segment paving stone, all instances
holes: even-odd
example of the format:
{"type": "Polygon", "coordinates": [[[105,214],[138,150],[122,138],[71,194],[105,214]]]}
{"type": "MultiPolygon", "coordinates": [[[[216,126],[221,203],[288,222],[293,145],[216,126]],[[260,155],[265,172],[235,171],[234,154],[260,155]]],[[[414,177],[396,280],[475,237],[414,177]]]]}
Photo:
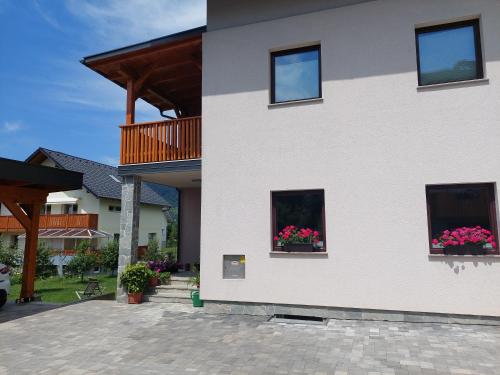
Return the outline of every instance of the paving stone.
{"type": "Polygon", "coordinates": [[[340,320],[330,320],[327,325],[289,324],[269,322],[266,316],[211,314],[206,310],[193,308],[187,305],[167,304],[126,305],[108,301],[90,301],[62,307],[33,305],[19,306],[9,305],[0,310],[0,333],[0,374],[218,374],[280,374],[343,375],[370,374],[396,375],[429,374],[500,374],[500,327],[471,325],[340,320]]]}

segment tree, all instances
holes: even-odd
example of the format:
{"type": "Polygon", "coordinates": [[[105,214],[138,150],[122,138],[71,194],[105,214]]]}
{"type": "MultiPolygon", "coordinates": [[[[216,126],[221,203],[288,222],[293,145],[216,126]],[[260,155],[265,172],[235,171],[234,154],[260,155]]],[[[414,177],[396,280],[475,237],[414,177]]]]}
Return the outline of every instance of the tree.
{"type": "Polygon", "coordinates": [[[66,270],[70,273],[76,275],[80,275],[81,279],[81,282],[83,282],[85,273],[89,272],[92,268],[96,266],[98,260],[96,254],[90,250],[90,242],[86,240],[81,242],[76,249],[76,254],[71,260],[66,267],[66,270]]]}
{"type": "Polygon", "coordinates": [[[154,238],[151,238],[148,242],[148,246],[144,256],[144,260],[149,261],[154,261],[159,260],[161,259],[161,255],[159,251],[159,245],[158,241],[154,238]]]}
{"type": "Polygon", "coordinates": [[[44,278],[50,276],[54,267],[51,258],[51,253],[49,248],[43,242],[39,242],[37,247],[36,266],[36,276],[40,278],[44,278]]]}
{"type": "Polygon", "coordinates": [[[119,245],[117,241],[111,241],[102,249],[101,256],[101,265],[105,268],[111,271],[111,275],[113,276],[115,271],[118,267],[119,249],[119,245]]]}
{"type": "Polygon", "coordinates": [[[5,246],[2,240],[0,238],[0,263],[4,264],[9,267],[12,268],[18,267],[21,263],[21,256],[19,250],[14,246],[5,246]]]}
{"type": "Polygon", "coordinates": [[[173,221],[168,223],[167,230],[167,242],[166,246],[169,248],[173,247],[177,248],[178,236],[178,226],[177,222],[173,221]]]}

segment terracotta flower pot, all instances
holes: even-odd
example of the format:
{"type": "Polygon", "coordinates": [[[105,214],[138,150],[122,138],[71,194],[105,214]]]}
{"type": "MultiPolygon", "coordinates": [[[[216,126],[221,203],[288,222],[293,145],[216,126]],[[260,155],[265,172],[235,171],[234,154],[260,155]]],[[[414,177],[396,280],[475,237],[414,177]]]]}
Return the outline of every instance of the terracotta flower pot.
{"type": "Polygon", "coordinates": [[[159,277],[157,276],[150,278],[148,282],[148,285],[151,287],[155,287],[159,285],[159,277]]]}
{"type": "Polygon", "coordinates": [[[142,301],[143,293],[141,292],[137,292],[139,293],[128,293],[128,303],[131,304],[140,304],[142,301]]]}

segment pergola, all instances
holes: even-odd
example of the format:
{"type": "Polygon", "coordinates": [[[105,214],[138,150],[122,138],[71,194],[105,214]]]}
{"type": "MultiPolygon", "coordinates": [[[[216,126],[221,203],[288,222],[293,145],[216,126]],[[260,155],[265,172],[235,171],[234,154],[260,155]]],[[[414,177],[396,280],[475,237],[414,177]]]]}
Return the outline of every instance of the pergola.
{"type": "Polygon", "coordinates": [[[10,159],[0,158],[0,202],[5,205],[15,218],[19,221],[26,231],[26,239],[24,253],[22,286],[19,301],[24,302],[31,301],[34,296],[34,287],[40,211],[41,207],[46,201],[49,193],[54,192],[80,189],[82,186],[83,174],[76,172],[36,165],[10,159]]]}

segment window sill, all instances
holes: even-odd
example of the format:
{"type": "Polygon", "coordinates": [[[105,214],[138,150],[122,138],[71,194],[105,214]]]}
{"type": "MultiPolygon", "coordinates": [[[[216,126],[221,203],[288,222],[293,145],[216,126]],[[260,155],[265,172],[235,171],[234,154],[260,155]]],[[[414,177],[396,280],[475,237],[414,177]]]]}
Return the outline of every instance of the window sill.
{"type": "Polygon", "coordinates": [[[444,83],[427,85],[421,86],[417,86],[417,91],[432,91],[434,90],[443,88],[443,89],[447,88],[451,88],[459,86],[469,86],[482,85],[489,84],[489,78],[480,78],[482,79],[477,79],[462,81],[444,83]]]}
{"type": "Polygon", "coordinates": [[[268,108],[271,109],[279,107],[294,106],[299,105],[312,104],[316,104],[323,103],[323,98],[313,98],[311,99],[297,100],[284,102],[276,103],[272,103],[268,104],[268,108]]]}
{"type": "Polygon", "coordinates": [[[500,255],[496,254],[473,255],[471,254],[462,255],[456,254],[428,254],[429,259],[430,258],[469,258],[500,258],[500,255]]]}
{"type": "Polygon", "coordinates": [[[278,256],[287,256],[285,255],[293,256],[297,255],[298,256],[304,256],[304,255],[316,257],[327,257],[329,253],[325,251],[321,252],[290,252],[276,251],[272,251],[269,253],[272,257],[273,255],[278,256]]]}

